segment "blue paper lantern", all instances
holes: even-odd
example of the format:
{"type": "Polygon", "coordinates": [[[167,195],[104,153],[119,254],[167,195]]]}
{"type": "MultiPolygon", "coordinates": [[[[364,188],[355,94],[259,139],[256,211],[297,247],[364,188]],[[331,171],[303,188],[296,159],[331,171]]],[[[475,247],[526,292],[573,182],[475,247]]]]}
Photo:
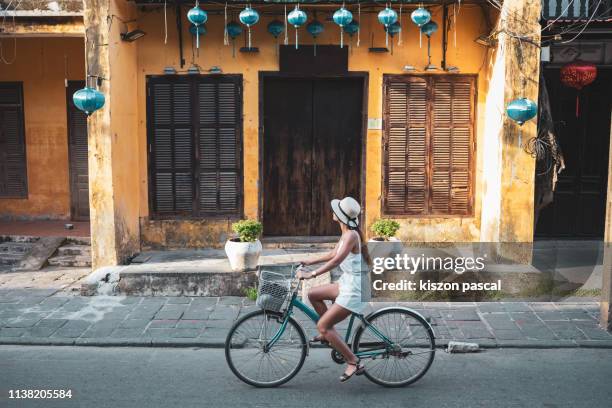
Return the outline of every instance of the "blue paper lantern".
{"type": "Polygon", "coordinates": [[[73,95],[73,101],[76,107],[80,110],[84,112],[89,116],[90,115],[104,106],[105,102],[105,98],[104,94],[93,88],[89,87],[86,87],[77,91],[73,95]]]}
{"type": "Polygon", "coordinates": [[[437,31],[438,27],[437,23],[434,22],[434,21],[430,21],[422,26],[421,25],[420,31],[424,34],[429,37],[437,31]]]}
{"type": "Polygon", "coordinates": [[[232,39],[234,39],[240,35],[241,35],[243,30],[241,25],[234,21],[231,22],[230,22],[226,25],[226,29],[228,36],[232,39]]]}
{"type": "Polygon", "coordinates": [[[419,7],[411,13],[411,18],[414,23],[415,24],[419,27],[420,27],[428,23],[431,19],[431,13],[426,9],[422,7],[419,7]]]}
{"type": "Polygon", "coordinates": [[[300,10],[298,6],[296,6],[296,8],[289,13],[287,17],[288,22],[297,29],[298,28],[304,24],[307,20],[307,15],[304,11],[300,10]]]}
{"type": "Polygon", "coordinates": [[[342,7],[334,12],[333,16],[333,20],[335,23],[341,27],[343,27],[347,25],[351,22],[353,18],[352,13],[348,10],[346,8],[342,7]]]}
{"type": "Polygon", "coordinates": [[[274,36],[276,38],[284,31],[285,27],[284,23],[280,21],[276,20],[274,20],[268,24],[267,28],[268,32],[274,36]]]}
{"type": "Polygon", "coordinates": [[[343,48],[343,28],[351,22],[353,18],[352,13],[343,6],[339,9],[335,11],[332,18],[335,23],[340,26],[340,32],[341,36],[340,43],[341,48],[343,48]]]}
{"type": "Polygon", "coordinates": [[[387,27],[393,24],[398,21],[398,16],[396,12],[392,9],[388,7],[385,8],[378,13],[378,19],[380,23],[387,27]]]}
{"type": "Polygon", "coordinates": [[[306,27],[307,31],[315,38],[320,35],[324,31],[324,27],[322,23],[321,23],[317,20],[313,20],[313,21],[309,23],[306,27]]]}
{"type": "Polygon", "coordinates": [[[200,25],[206,23],[208,17],[207,13],[203,10],[196,6],[188,11],[187,16],[188,20],[193,24],[196,25],[200,25]]]}
{"type": "Polygon", "coordinates": [[[298,50],[298,28],[304,24],[307,20],[307,15],[304,11],[300,10],[298,4],[295,9],[290,12],[287,17],[287,21],[294,26],[295,30],[295,46],[298,50]]]}
{"type": "Polygon", "coordinates": [[[537,113],[537,104],[529,99],[525,98],[520,98],[512,101],[507,105],[506,110],[508,116],[517,123],[522,126],[525,122],[535,117],[537,113]]]}
{"type": "Polygon", "coordinates": [[[259,13],[255,10],[248,6],[245,9],[240,12],[239,16],[240,22],[248,27],[249,27],[255,24],[259,21],[259,13]]]}
{"type": "Polygon", "coordinates": [[[207,32],[206,26],[204,24],[200,25],[197,25],[191,24],[189,28],[190,33],[195,36],[195,35],[199,35],[201,36],[206,34],[207,32]]]}
{"type": "Polygon", "coordinates": [[[351,36],[355,34],[359,29],[359,24],[357,20],[352,20],[350,23],[343,27],[344,32],[345,32],[351,36]]]}
{"type": "Polygon", "coordinates": [[[401,31],[401,26],[399,22],[396,22],[387,27],[385,29],[389,35],[393,37],[393,36],[401,31]]]}
{"type": "MultiPolygon", "coordinates": [[[[208,15],[204,10],[200,9],[196,2],[196,6],[188,11],[187,16],[188,20],[195,26],[199,26],[203,24],[207,21],[208,15]]],[[[196,35],[196,45],[199,49],[199,35],[196,35]]]]}
{"type": "Polygon", "coordinates": [[[239,19],[241,23],[247,26],[248,30],[248,48],[251,49],[251,27],[259,21],[259,13],[255,10],[248,6],[243,10],[239,13],[239,19]]]}

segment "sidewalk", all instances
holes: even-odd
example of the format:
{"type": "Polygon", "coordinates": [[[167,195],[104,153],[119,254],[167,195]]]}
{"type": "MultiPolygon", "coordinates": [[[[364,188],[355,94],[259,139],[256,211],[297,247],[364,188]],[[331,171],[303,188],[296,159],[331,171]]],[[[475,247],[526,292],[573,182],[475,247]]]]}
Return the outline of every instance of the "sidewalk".
{"type": "MultiPolygon", "coordinates": [[[[0,289],[0,344],[119,346],[175,346],[222,347],[229,328],[238,317],[257,308],[254,303],[243,297],[141,297],[107,296],[82,297],[51,289],[0,289]]],[[[401,305],[416,309],[431,320],[438,345],[443,347],[450,340],[457,340],[475,342],[486,348],[504,347],[525,348],[587,347],[612,348],[612,336],[598,327],[599,307],[598,302],[588,300],[557,303],[421,303],[401,303],[401,305]]],[[[296,316],[303,324],[309,337],[315,334],[315,325],[300,314],[296,316]]],[[[389,305],[374,304],[373,309],[389,305]]],[[[339,328],[346,329],[346,321],[339,328]]]]}

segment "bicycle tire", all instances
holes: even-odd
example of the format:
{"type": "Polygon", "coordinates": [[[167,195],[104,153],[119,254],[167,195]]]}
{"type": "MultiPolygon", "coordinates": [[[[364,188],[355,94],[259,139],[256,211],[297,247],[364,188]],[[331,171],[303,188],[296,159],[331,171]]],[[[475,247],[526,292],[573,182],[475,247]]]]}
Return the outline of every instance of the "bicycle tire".
{"type": "MultiPolygon", "coordinates": [[[[275,381],[262,382],[244,375],[235,364],[232,354],[232,350],[238,350],[242,347],[232,347],[232,338],[240,327],[246,322],[264,314],[264,319],[268,318],[272,318],[280,320],[283,316],[282,313],[259,310],[249,313],[237,320],[231,328],[226,338],[225,345],[225,354],[226,360],[230,369],[239,379],[248,384],[256,387],[265,388],[277,387],[289,381],[299,372],[302,367],[306,357],[308,349],[308,345],[306,341],[306,337],[302,327],[293,317],[289,317],[286,329],[283,335],[290,329],[294,329],[300,343],[295,349],[301,353],[296,366],[289,373],[275,381]]],[[[272,350],[275,350],[273,345],[272,350]]]]}
{"type": "MultiPolygon", "coordinates": [[[[418,322],[422,327],[424,332],[427,336],[428,346],[430,350],[426,352],[429,356],[425,364],[416,375],[412,375],[404,380],[395,382],[387,381],[376,376],[373,370],[369,371],[367,362],[363,363],[366,365],[365,376],[371,381],[377,384],[387,387],[401,387],[409,385],[417,381],[422,378],[432,365],[435,355],[435,339],[433,331],[429,323],[418,313],[406,308],[401,308],[393,307],[379,310],[367,315],[366,320],[379,330],[383,331],[376,325],[376,321],[387,315],[401,315],[404,317],[409,316],[414,322],[418,322]]],[[[355,333],[353,343],[353,351],[356,355],[360,350],[366,347],[360,346],[362,337],[366,329],[364,325],[360,325],[355,333]]],[[[389,337],[388,333],[382,333],[389,337]]]]}

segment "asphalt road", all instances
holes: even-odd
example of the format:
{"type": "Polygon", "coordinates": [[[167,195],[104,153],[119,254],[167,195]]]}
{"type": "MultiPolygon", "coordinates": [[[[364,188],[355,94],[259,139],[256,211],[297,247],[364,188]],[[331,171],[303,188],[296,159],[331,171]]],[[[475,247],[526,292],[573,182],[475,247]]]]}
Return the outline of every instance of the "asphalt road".
{"type": "Polygon", "coordinates": [[[343,407],[546,407],[612,407],[612,351],[599,349],[511,350],[495,349],[476,354],[450,355],[439,351],[432,367],[425,377],[412,386],[400,389],[386,389],[369,382],[365,377],[354,378],[342,385],[336,381],[343,369],[331,361],[327,350],[313,350],[300,373],[288,384],[276,389],[255,389],[237,380],[226,366],[222,349],[57,347],[1,346],[0,351],[0,407],[116,407],[120,408],[187,407],[313,407],[318,408],[343,407]],[[9,389],[72,389],[72,400],[8,400],[9,389]]]}

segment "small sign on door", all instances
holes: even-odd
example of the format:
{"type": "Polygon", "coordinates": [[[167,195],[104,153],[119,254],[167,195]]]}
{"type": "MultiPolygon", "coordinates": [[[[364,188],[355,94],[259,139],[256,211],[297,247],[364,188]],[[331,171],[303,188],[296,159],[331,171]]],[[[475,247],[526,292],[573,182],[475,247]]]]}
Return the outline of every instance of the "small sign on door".
{"type": "Polygon", "coordinates": [[[382,118],[368,118],[368,130],[382,130],[382,118]]]}

